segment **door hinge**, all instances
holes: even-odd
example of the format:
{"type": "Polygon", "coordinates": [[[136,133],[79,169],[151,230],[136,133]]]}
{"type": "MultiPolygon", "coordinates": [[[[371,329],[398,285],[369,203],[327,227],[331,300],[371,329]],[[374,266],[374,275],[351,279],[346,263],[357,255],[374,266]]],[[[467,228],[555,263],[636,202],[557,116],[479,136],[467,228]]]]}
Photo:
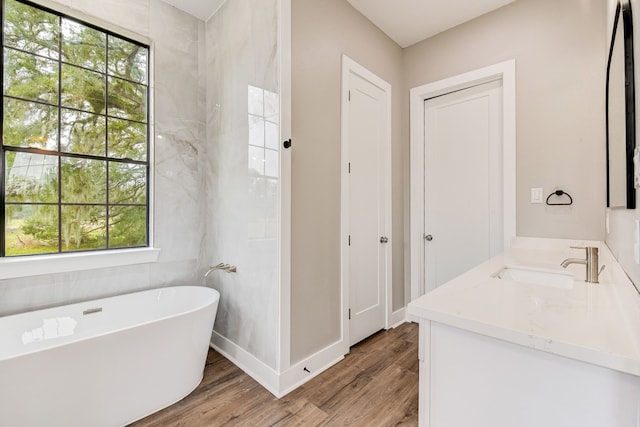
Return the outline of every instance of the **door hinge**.
{"type": "Polygon", "coordinates": [[[349,307],[348,312],[348,319],[351,320],[351,310],[349,307]]]}
{"type": "Polygon", "coordinates": [[[348,172],[350,175],[351,171],[351,164],[349,161],[348,166],[348,172]]]}
{"type": "Polygon", "coordinates": [[[350,96],[351,92],[349,89],[348,94],[348,100],[349,102],[351,97],[350,96]]]}
{"type": "Polygon", "coordinates": [[[349,234],[348,239],[348,246],[352,245],[351,244],[351,237],[349,234]]]}

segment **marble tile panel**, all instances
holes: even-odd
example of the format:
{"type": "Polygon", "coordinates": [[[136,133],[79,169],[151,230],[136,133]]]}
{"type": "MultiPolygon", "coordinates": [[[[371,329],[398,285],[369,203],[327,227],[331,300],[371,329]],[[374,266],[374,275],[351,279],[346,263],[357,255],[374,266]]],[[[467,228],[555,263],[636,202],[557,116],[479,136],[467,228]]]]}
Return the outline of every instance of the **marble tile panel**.
{"type": "Polygon", "coordinates": [[[190,54],[179,51],[163,43],[155,44],[154,59],[154,111],[156,123],[163,123],[165,127],[163,131],[172,132],[170,121],[176,119],[180,119],[198,123],[198,126],[204,126],[205,117],[203,109],[199,107],[198,99],[200,95],[199,78],[199,65],[197,49],[190,54]]]}
{"type": "Polygon", "coordinates": [[[221,301],[215,326],[217,331],[270,366],[275,367],[277,358],[279,249],[277,240],[264,232],[267,222],[277,223],[278,197],[270,194],[262,183],[265,179],[249,171],[249,136],[248,97],[249,85],[277,92],[277,1],[240,0],[226,3],[207,23],[206,35],[207,103],[207,143],[208,167],[206,171],[207,196],[207,239],[212,245],[206,249],[213,263],[226,262],[237,266],[239,272],[232,274],[215,272],[206,281],[221,291],[221,301]]]}
{"type": "Polygon", "coordinates": [[[71,7],[89,15],[93,16],[138,34],[148,37],[150,33],[150,26],[149,13],[150,9],[149,0],[71,0],[71,7]]]}
{"type": "Polygon", "coordinates": [[[36,309],[94,299],[153,287],[148,280],[150,265],[145,263],[144,265],[82,271],[5,280],[0,283],[0,315],[12,314],[36,309]]]}
{"type": "Polygon", "coordinates": [[[155,225],[157,230],[155,244],[163,249],[160,260],[198,259],[204,232],[204,213],[205,201],[202,195],[205,191],[201,164],[204,153],[202,148],[205,128],[203,109],[198,109],[199,87],[199,25],[196,19],[160,1],[152,1],[151,24],[154,39],[155,67],[154,109],[155,125],[155,225]]]}
{"type": "Polygon", "coordinates": [[[190,55],[197,54],[200,42],[199,35],[200,20],[160,0],[149,0],[150,10],[150,36],[154,41],[154,43],[161,43],[173,49],[190,55]]]}
{"type": "Polygon", "coordinates": [[[179,262],[164,262],[116,268],[91,270],[11,280],[0,283],[0,316],[8,315],[48,307],[67,304],[155,288],[178,285],[191,285],[197,282],[195,266],[197,261],[195,259],[179,262]]]}
{"type": "Polygon", "coordinates": [[[154,245],[162,249],[159,261],[195,259],[199,258],[201,242],[204,237],[204,228],[203,224],[204,212],[203,198],[198,196],[204,192],[203,186],[197,179],[186,172],[179,172],[169,176],[156,174],[156,194],[167,192],[163,198],[157,197],[155,204],[155,221],[154,225],[157,231],[154,245]]]}

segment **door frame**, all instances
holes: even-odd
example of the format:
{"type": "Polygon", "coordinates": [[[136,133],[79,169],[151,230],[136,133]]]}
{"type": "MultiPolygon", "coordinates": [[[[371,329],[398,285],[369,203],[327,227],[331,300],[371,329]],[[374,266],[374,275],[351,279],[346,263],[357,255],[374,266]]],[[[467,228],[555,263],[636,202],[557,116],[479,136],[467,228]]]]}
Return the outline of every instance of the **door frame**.
{"type": "Polygon", "coordinates": [[[385,330],[391,326],[392,300],[392,238],[391,159],[391,85],[343,53],[342,58],[341,93],[341,233],[340,240],[341,262],[340,269],[342,313],[341,320],[342,340],[344,347],[344,354],[349,353],[350,346],[349,313],[349,293],[350,289],[348,275],[349,256],[348,245],[349,203],[350,199],[348,181],[349,177],[348,166],[349,141],[348,137],[349,121],[349,74],[354,74],[368,81],[385,92],[386,111],[383,172],[384,176],[384,229],[381,233],[389,239],[389,243],[385,244],[384,258],[385,268],[385,330]]]}
{"type": "Polygon", "coordinates": [[[424,214],[425,192],[424,184],[425,162],[425,131],[424,127],[425,103],[427,99],[492,81],[501,80],[503,88],[502,96],[503,110],[503,176],[504,244],[505,249],[510,248],[511,240],[516,234],[516,63],[514,59],[434,82],[410,89],[410,234],[410,292],[412,301],[432,289],[425,289],[424,258],[424,214]]]}

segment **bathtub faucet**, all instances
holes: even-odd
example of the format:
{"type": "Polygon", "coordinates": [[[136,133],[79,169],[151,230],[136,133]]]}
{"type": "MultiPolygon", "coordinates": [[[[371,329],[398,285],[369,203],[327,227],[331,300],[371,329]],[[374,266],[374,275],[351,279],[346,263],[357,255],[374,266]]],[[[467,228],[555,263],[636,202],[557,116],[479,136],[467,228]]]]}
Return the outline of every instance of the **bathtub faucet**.
{"type": "Polygon", "coordinates": [[[237,270],[236,266],[234,266],[224,263],[220,263],[216,265],[211,267],[210,268],[205,274],[204,277],[208,277],[213,271],[222,270],[227,272],[228,273],[233,273],[237,272],[237,270]]]}

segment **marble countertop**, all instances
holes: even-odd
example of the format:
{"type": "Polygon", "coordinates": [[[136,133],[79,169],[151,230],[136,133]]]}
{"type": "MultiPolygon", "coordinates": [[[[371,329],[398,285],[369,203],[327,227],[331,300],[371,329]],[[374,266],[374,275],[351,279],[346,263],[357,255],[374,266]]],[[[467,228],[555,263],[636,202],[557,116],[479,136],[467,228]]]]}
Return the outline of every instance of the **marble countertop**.
{"type": "Polygon", "coordinates": [[[408,307],[408,314],[421,318],[434,321],[528,347],[597,365],[634,375],[640,377],[640,295],[603,242],[554,239],[518,238],[506,252],[483,263],[410,303],[408,307]],[[494,277],[505,266],[574,272],[575,281],[570,289],[524,283],[494,277]],[[559,266],[565,258],[584,258],[584,250],[571,249],[570,246],[598,246],[600,266],[606,265],[600,276],[600,284],[585,283],[585,265],[572,264],[565,270],[559,266]]]}

